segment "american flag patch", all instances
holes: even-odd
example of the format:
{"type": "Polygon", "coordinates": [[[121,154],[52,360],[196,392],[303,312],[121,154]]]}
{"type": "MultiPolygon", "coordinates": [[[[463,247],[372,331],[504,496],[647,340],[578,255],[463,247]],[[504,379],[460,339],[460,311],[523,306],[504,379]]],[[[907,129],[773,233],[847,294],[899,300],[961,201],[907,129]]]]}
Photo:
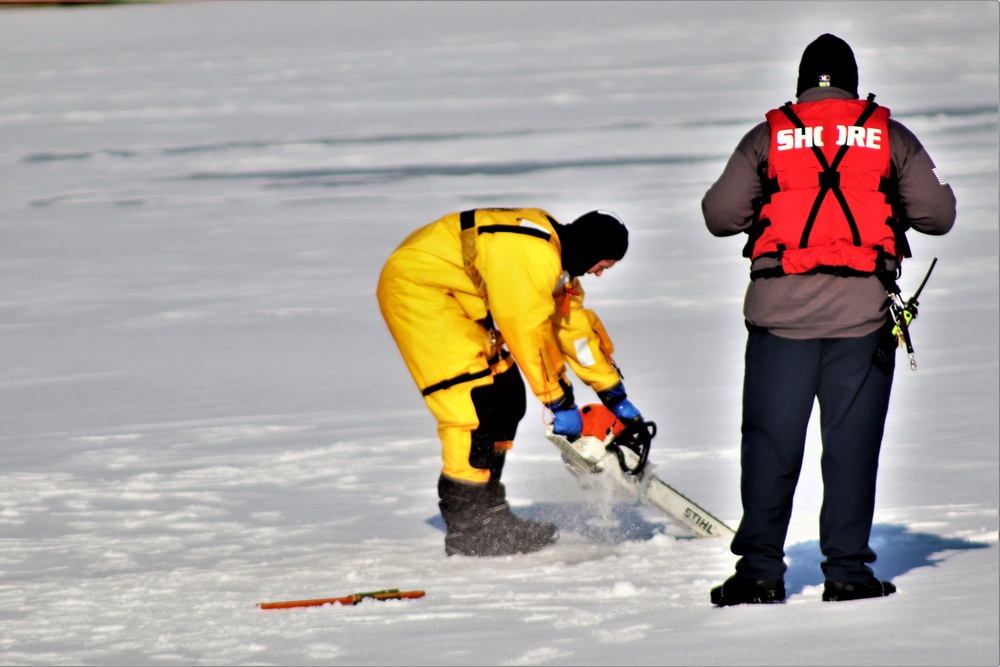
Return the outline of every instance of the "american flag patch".
{"type": "Polygon", "coordinates": [[[932,170],[938,181],[940,185],[947,185],[947,182],[936,167],[932,169],[932,170]]]}

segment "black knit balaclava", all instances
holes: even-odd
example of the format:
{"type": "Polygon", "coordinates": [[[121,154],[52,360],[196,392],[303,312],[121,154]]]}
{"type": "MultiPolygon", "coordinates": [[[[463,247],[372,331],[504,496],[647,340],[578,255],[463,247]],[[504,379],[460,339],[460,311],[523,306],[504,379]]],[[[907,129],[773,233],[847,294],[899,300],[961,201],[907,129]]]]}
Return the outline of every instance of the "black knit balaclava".
{"type": "Polygon", "coordinates": [[[831,86],[850,92],[856,99],[858,95],[858,69],[852,49],[845,41],[831,34],[823,34],[806,47],[801,59],[797,84],[796,97],[800,97],[805,90],[818,86],[831,86]]]}
{"type": "Polygon", "coordinates": [[[586,213],[567,225],[558,225],[557,230],[562,249],[561,253],[563,268],[575,277],[581,276],[598,263],[604,260],[619,260],[623,258],[628,246],[628,231],[620,219],[613,212],[600,210],[586,213]]]}

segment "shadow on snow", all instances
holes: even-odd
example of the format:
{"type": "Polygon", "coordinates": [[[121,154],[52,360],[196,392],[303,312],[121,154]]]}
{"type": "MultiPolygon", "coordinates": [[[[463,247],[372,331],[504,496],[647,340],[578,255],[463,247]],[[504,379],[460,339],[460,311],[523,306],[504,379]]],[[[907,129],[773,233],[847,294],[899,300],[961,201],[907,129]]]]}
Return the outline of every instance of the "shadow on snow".
{"type": "MultiPolygon", "coordinates": [[[[644,515],[642,505],[624,503],[607,506],[590,503],[537,503],[529,506],[513,508],[517,515],[526,519],[550,521],[559,526],[560,530],[578,533],[597,543],[610,544],[649,540],[660,534],[672,535],[678,539],[698,539],[667,529],[673,525],[649,520],[644,515]]],[[[873,527],[870,544],[879,556],[872,569],[879,578],[891,580],[916,568],[930,566],[935,567],[946,559],[945,552],[987,548],[990,544],[958,538],[951,538],[923,532],[911,532],[907,526],[896,524],[878,524],[873,527]]],[[[817,540],[794,544],[786,548],[787,571],[785,578],[787,595],[799,594],[807,587],[820,585],[824,582],[820,565],[823,557],[817,540]]],[[[435,516],[425,520],[428,524],[444,532],[445,527],[441,516],[435,516]]],[[[728,542],[722,540],[720,546],[728,547],[728,542]]]]}
{"type": "MultiPolygon", "coordinates": [[[[946,556],[935,556],[944,552],[988,548],[990,544],[958,538],[951,538],[923,532],[910,532],[907,526],[895,524],[876,524],[873,528],[869,543],[878,555],[878,559],[871,567],[880,579],[891,580],[919,567],[935,566],[946,560],[946,556]]],[[[817,540],[795,544],[785,549],[788,566],[785,578],[787,595],[799,593],[806,587],[823,584],[823,577],[820,567],[823,557],[817,540]]]]}

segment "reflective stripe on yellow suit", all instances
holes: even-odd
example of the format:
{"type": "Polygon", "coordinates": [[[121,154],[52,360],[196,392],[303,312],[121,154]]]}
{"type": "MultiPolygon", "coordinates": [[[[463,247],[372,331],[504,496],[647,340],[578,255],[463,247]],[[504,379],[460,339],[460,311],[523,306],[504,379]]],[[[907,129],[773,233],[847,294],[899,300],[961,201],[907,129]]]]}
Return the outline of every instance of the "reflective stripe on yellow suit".
{"type": "Polygon", "coordinates": [[[472,435],[480,423],[470,394],[474,388],[492,383],[492,375],[506,371],[513,364],[510,358],[495,361],[502,350],[494,348],[488,330],[480,323],[489,313],[534,394],[546,404],[563,397],[566,366],[597,392],[614,386],[621,380],[610,358],[613,348],[596,315],[583,307],[583,291],[575,279],[566,286],[576,295],[555,290],[562,274],[559,246],[549,215],[540,209],[483,209],[475,211],[475,226],[514,225],[540,229],[552,235],[548,240],[516,233],[482,233],[475,237],[475,267],[483,282],[487,296],[481,295],[463,264],[459,213],[450,214],[411,233],[390,256],[380,276],[377,294],[383,317],[417,386],[422,392],[455,378],[476,377],[424,395],[428,407],[438,421],[445,476],[473,482],[488,482],[490,473],[469,463],[472,435]],[[568,312],[563,313],[563,300],[567,297],[568,312]]]}

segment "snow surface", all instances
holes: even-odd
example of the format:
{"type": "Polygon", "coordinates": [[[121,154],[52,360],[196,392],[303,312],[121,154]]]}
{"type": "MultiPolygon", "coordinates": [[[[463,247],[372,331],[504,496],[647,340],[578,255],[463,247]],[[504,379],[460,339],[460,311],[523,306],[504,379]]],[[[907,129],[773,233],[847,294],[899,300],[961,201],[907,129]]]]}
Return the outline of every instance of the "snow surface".
{"type": "Polygon", "coordinates": [[[301,3],[282,1],[0,9],[0,663],[25,665],[324,664],[363,665],[593,664],[998,665],[998,403],[998,2],[301,3]],[[730,574],[735,560],[724,541],[688,539],[649,510],[581,490],[544,437],[541,407],[532,402],[504,474],[516,511],[562,525],[559,543],[534,555],[494,559],[445,558],[436,502],[439,448],[432,422],[381,320],[374,297],[375,280],[388,253],[410,230],[449,212],[477,206],[542,206],[564,222],[594,207],[614,209],[629,223],[634,242],[624,263],[585,286],[614,339],[634,402],[661,428],[652,458],[659,474],[735,527],[740,518],[738,443],[746,267],[740,238],[715,239],[704,228],[698,203],[740,138],[768,109],[792,97],[798,60],[807,42],[829,30],[851,42],[861,65],[861,85],[919,135],[958,194],[959,222],[946,238],[915,236],[903,290],[912,293],[933,257],[940,257],[914,328],[919,371],[899,367],[885,440],[874,536],[877,575],[894,580],[900,593],[882,600],[829,604],[820,601],[818,437],[813,431],[788,540],[787,604],[716,610],[707,592],[730,574]],[[384,588],[425,589],[423,599],[282,611],[260,610],[257,602],[332,596],[384,588]]]}

